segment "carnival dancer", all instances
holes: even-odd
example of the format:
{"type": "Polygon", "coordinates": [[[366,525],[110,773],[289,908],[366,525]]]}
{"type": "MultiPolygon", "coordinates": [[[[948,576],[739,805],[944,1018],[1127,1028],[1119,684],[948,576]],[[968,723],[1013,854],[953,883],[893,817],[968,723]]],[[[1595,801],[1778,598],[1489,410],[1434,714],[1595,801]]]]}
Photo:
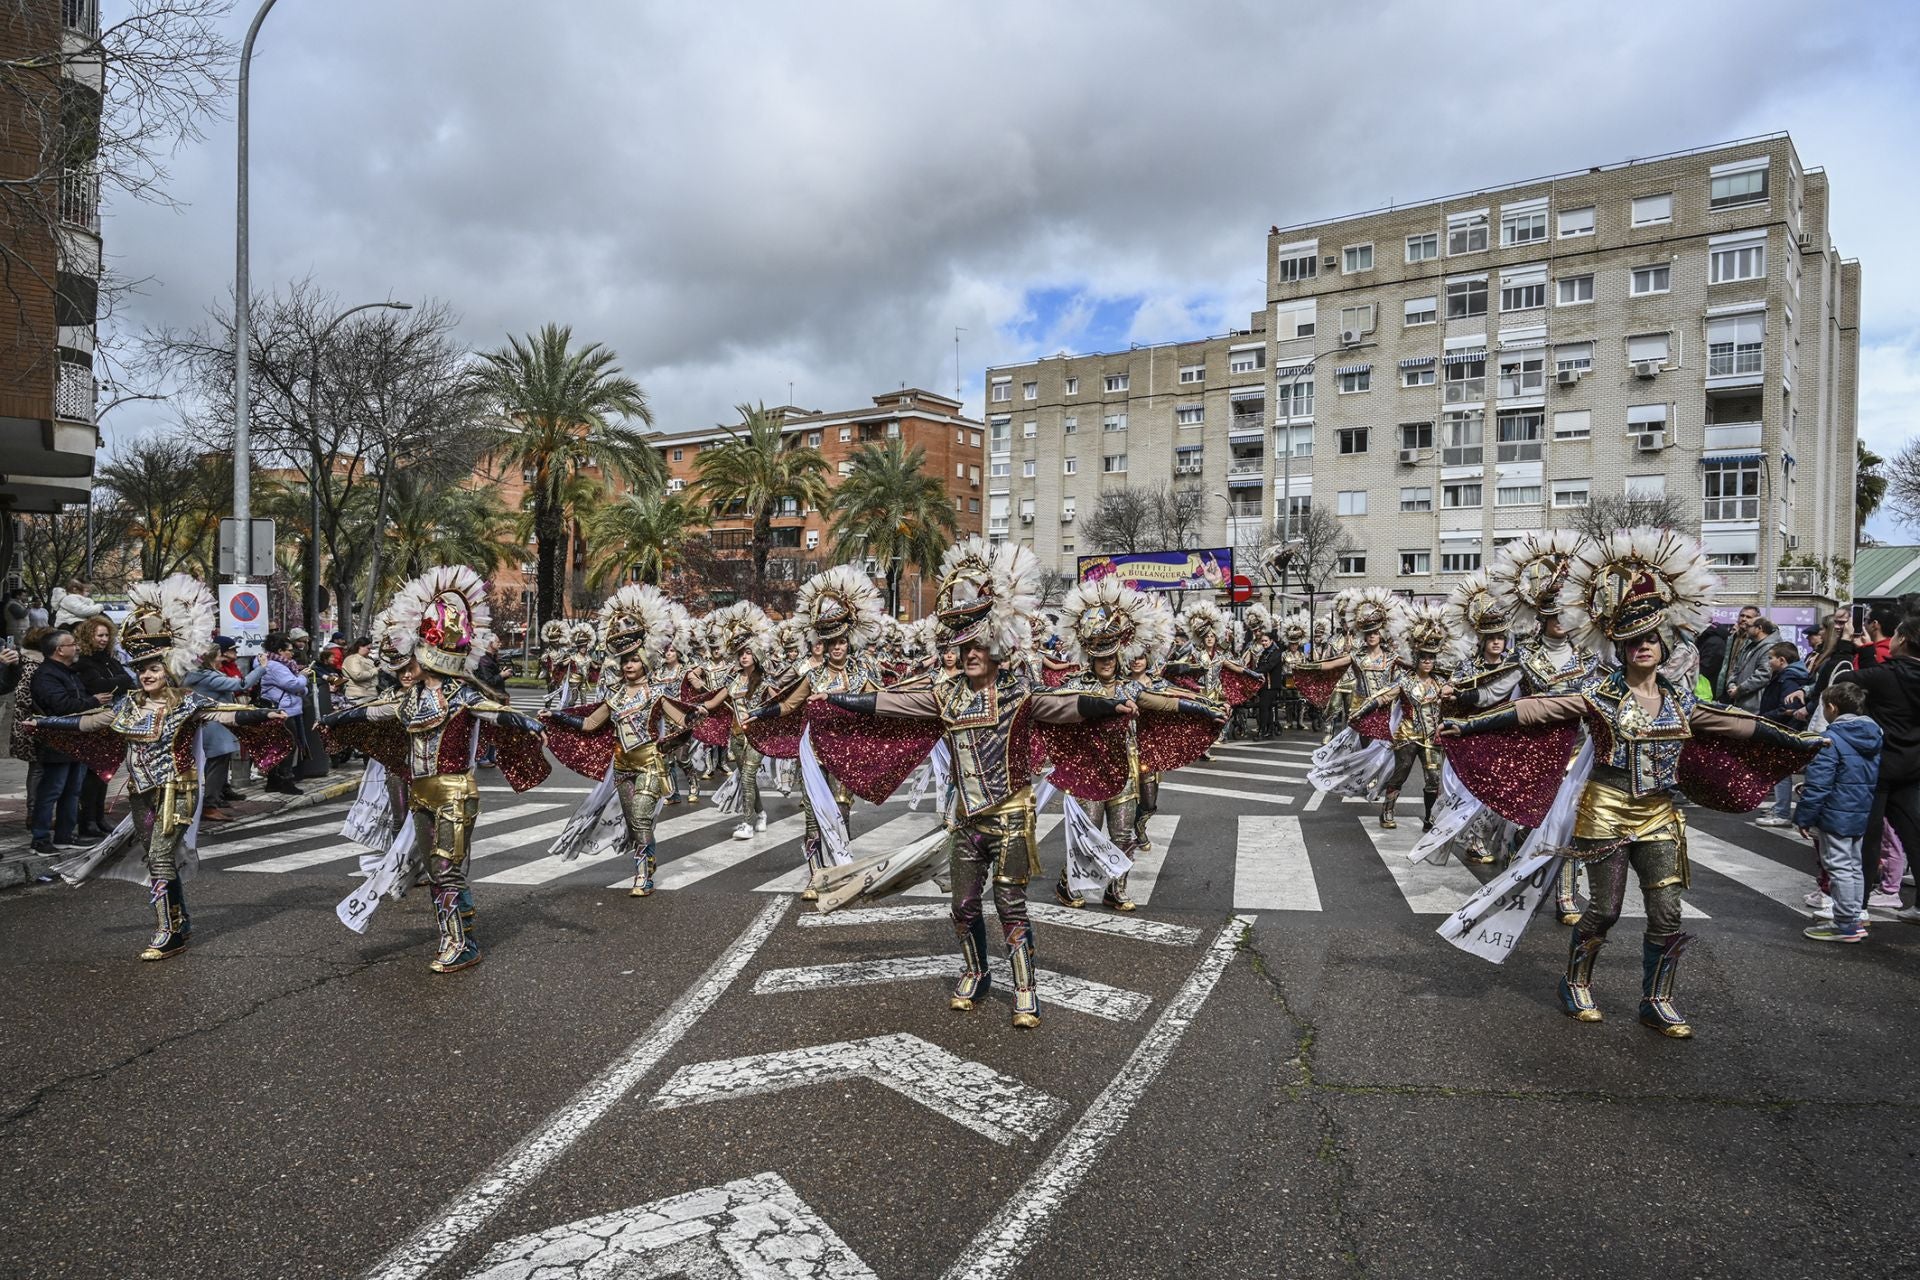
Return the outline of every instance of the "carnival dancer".
{"type": "Polygon", "coordinates": [[[1441,751],[1438,741],[1442,704],[1454,691],[1436,671],[1439,655],[1448,642],[1448,631],[1440,609],[1429,606],[1401,613],[1392,624],[1395,646],[1404,645],[1410,653],[1410,665],[1400,670],[1390,683],[1374,685],[1374,691],[1354,708],[1356,720],[1381,707],[1392,708],[1391,742],[1395,763],[1383,795],[1379,824],[1382,829],[1397,828],[1396,806],[1401,792],[1417,759],[1423,770],[1423,829],[1431,829],[1433,807],[1439,792],[1441,751]]]}
{"type": "MultiPolygon", "coordinates": [[[[725,686],[699,705],[708,715],[724,711],[730,729],[726,750],[733,777],[722,789],[733,788],[726,812],[736,803],[742,816],[731,837],[744,840],[767,828],[768,818],[762,804],[759,785],[761,756],[746,734],[748,717],[771,687],[765,683],[767,667],[779,643],[769,618],[756,604],[739,602],[716,612],[713,625],[723,653],[731,658],[730,675],[725,686]]],[[[716,792],[715,803],[722,804],[722,796],[716,792]]]]}
{"type": "Polygon", "coordinates": [[[540,635],[541,643],[540,672],[546,687],[546,703],[550,705],[556,702],[560,691],[566,683],[568,662],[572,652],[568,639],[569,626],[565,619],[553,618],[542,624],[540,635]]]}
{"type": "Polygon", "coordinates": [[[1355,641],[1350,612],[1360,592],[1359,588],[1346,588],[1335,594],[1326,616],[1314,622],[1310,660],[1297,668],[1301,678],[1295,679],[1309,703],[1322,711],[1323,725],[1322,744],[1330,742],[1336,726],[1344,727],[1348,720],[1348,712],[1355,694],[1355,679],[1351,670],[1335,661],[1353,651],[1355,641]],[[1323,682],[1319,677],[1324,670],[1335,673],[1331,683],[1323,682]]]}
{"type": "MultiPolygon", "coordinates": [[[[1064,598],[1060,625],[1069,657],[1081,670],[1054,689],[1041,692],[1041,700],[1082,695],[1129,702],[1142,712],[1189,712],[1217,725],[1227,718],[1224,705],[1149,690],[1131,674],[1134,664],[1171,643],[1171,621],[1166,612],[1153,608],[1143,594],[1109,577],[1075,585],[1064,598]]],[[[1120,791],[1102,800],[1075,799],[1096,829],[1102,827],[1129,863],[1142,843],[1144,820],[1139,817],[1142,765],[1137,719],[1130,717],[1124,731],[1125,775],[1120,791]]],[[[1109,880],[1102,893],[1103,904],[1116,912],[1131,912],[1137,909],[1128,892],[1127,873],[1109,880]]],[[[1054,892],[1063,906],[1082,908],[1086,900],[1071,884],[1065,862],[1054,892]]]]}
{"type": "Polygon", "coordinates": [[[1283,646],[1282,667],[1284,682],[1284,714],[1288,728],[1298,732],[1305,727],[1307,702],[1301,695],[1295,680],[1295,669],[1309,658],[1306,645],[1313,632],[1314,624],[1304,610],[1289,615],[1279,625],[1279,635],[1283,646]]]}
{"type": "Polygon", "coordinates": [[[485,740],[496,748],[502,774],[516,792],[527,790],[548,776],[539,722],[485,696],[469,679],[492,637],[487,583],[468,566],[439,566],[403,585],[388,608],[394,648],[411,656],[414,679],[397,699],[366,704],[334,713],[321,721],[326,727],[395,720],[407,735],[407,807],[416,845],[427,850],[425,861],[438,924],[438,948],[429,968],[436,973],[451,973],[477,964],[483,956],[474,934],[476,917],[466,868],[481,797],[475,770],[475,753],[485,740]]]}
{"type": "Polygon", "coordinates": [[[1576,641],[1622,663],[1616,671],[1588,676],[1574,692],[1524,697],[1498,710],[1445,725],[1457,774],[1488,804],[1546,813],[1521,860],[1487,885],[1441,929],[1455,939],[1511,902],[1523,929],[1535,903],[1523,891],[1556,855],[1587,861],[1593,892],[1573,932],[1559,995],[1565,1012],[1583,1023],[1602,1020],[1592,989],[1593,962],[1619,917],[1629,874],[1638,878],[1645,906],[1640,1021],[1670,1037],[1688,1037],[1693,1028],[1675,1004],[1677,975],[1691,936],[1681,932],[1682,896],[1689,883],[1685,821],[1672,800],[1676,788],[1706,807],[1738,811],[1755,806],[1778,778],[1797,769],[1818,750],[1820,739],[1788,731],[1750,714],[1697,701],[1692,690],[1675,687],[1658,673],[1677,632],[1702,626],[1716,583],[1696,542],[1672,531],[1640,527],[1584,547],[1569,573],[1561,613],[1576,641]],[[1582,723],[1592,743],[1571,772],[1559,764],[1582,723]],[[1547,807],[1531,791],[1556,788],[1564,798],[1547,807]]]}
{"type": "MultiPolygon", "coordinates": [[[[1517,662],[1509,651],[1510,609],[1495,595],[1484,572],[1473,572],[1455,584],[1443,609],[1443,617],[1459,648],[1450,679],[1449,715],[1469,714],[1512,700],[1521,678],[1517,662]]],[[[1505,846],[1508,824],[1482,805],[1457,842],[1464,862],[1483,864],[1494,861],[1493,848],[1505,846]]],[[[1427,830],[1433,830],[1430,815],[1427,830]]]]}
{"type": "MultiPolygon", "coordinates": [[[[121,628],[121,643],[137,676],[137,687],[108,706],[74,715],[36,717],[22,723],[21,729],[59,741],[60,748],[78,754],[104,780],[114,771],[104,757],[124,752],[130,812],[100,843],[55,865],[54,871],[74,886],[97,876],[146,884],[156,929],[140,956],[141,961],[165,960],[188,946],[192,928],[181,880],[197,870],[197,838],[203,800],[201,730],[208,722],[241,729],[286,719],[279,711],[226,705],[184,687],[182,681],[213,643],[217,607],[204,584],[179,573],[162,581],[136,583],[129,591],[131,610],[121,628]]],[[[293,745],[284,730],[240,735],[241,748],[265,766],[290,753],[293,745]]]]}
{"type": "MultiPolygon", "coordinates": [[[[791,715],[802,710],[810,700],[838,693],[854,695],[876,692],[882,684],[865,651],[878,633],[883,618],[881,593],[858,567],[841,564],[816,575],[801,587],[795,598],[796,613],[807,620],[810,641],[821,646],[819,660],[808,666],[786,689],[748,715],[750,721],[791,715]]],[[[801,798],[805,827],[802,851],[810,877],[830,862],[845,862],[848,850],[839,846],[846,838],[853,793],[825,768],[820,769],[824,792],[816,799],[813,786],[802,786],[801,798]],[[830,801],[837,812],[824,819],[831,831],[823,827],[823,817],[817,806],[830,801]]],[[[804,901],[816,900],[818,893],[810,883],[801,895],[804,901]]]]}
{"type": "MultiPolygon", "coordinates": [[[[953,761],[951,912],[965,967],[949,1003],[955,1011],[970,1011],[990,986],[983,904],[990,883],[1013,977],[1014,1028],[1036,1028],[1041,1020],[1026,886],[1039,869],[1034,837],[1034,798],[1028,770],[1030,725],[1094,721],[1135,710],[1127,699],[1088,695],[1038,698],[1022,658],[1033,637],[1029,620],[1037,603],[1038,563],[1030,549],[1013,544],[994,548],[976,534],[950,547],[942,563],[937,600],[943,641],[962,650],[962,676],[922,690],[827,693],[826,702],[843,712],[923,722],[928,730],[922,739],[865,742],[865,735],[845,735],[878,754],[895,753],[910,767],[937,741],[944,741],[953,761]]],[[[822,743],[832,753],[840,736],[829,730],[822,743]]]]}
{"type": "Polygon", "coordinates": [[[1325,698],[1330,687],[1337,698],[1342,685],[1349,686],[1347,726],[1314,753],[1309,780],[1317,789],[1365,799],[1375,799],[1398,762],[1391,744],[1390,700],[1379,697],[1397,678],[1399,661],[1387,635],[1404,627],[1405,601],[1382,588],[1364,588],[1349,598],[1346,617],[1351,632],[1359,638],[1325,661],[1305,665],[1295,674],[1310,699],[1325,698]]]}

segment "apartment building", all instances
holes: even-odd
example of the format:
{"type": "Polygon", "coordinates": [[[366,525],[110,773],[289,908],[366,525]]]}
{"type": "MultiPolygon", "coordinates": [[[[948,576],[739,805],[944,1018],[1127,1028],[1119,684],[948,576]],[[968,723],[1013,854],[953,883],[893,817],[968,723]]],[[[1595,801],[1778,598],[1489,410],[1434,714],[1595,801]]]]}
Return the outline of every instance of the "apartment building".
{"type": "Polygon", "coordinates": [[[1089,420],[1111,422],[1106,396],[1129,393],[1147,350],[1045,361],[988,371],[989,384],[1032,399],[1031,423],[1021,422],[1022,399],[987,400],[990,438],[1001,414],[1014,420],[1008,510],[1034,514],[1035,551],[1066,570],[1086,547],[1070,536],[1074,515],[1092,506],[1117,454],[1128,484],[1151,486],[1186,476],[1225,498],[1209,509],[1220,540],[1246,550],[1267,544],[1275,520],[1318,504],[1334,509],[1352,542],[1329,586],[1376,585],[1436,595],[1519,533],[1578,522],[1582,508],[1609,495],[1668,496],[1698,528],[1734,599],[1832,596],[1826,574],[1808,563],[1852,557],[1859,263],[1840,258],[1829,237],[1827,175],[1804,167],[1785,133],[1271,231],[1267,245],[1268,311],[1245,335],[1171,348],[1195,393],[1208,384],[1214,357],[1260,371],[1229,386],[1221,414],[1201,393],[1145,416],[1148,429],[1135,437],[1131,414],[1102,441],[1134,440],[1130,448],[1098,448],[1100,481],[1020,457],[1021,437],[1050,450],[1089,420]]]}

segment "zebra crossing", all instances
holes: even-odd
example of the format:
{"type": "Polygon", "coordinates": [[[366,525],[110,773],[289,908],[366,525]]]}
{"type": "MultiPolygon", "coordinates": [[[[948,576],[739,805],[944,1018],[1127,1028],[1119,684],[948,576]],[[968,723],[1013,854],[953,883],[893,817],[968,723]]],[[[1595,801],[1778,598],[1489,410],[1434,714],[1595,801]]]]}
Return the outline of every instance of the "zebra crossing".
{"type": "MultiPolygon", "coordinates": [[[[1417,925],[1457,910],[1491,872],[1451,861],[1439,866],[1407,860],[1420,833],[1418,792],[1400,798],[1401,826],[1383,831],[1375,807],[1315,793],[1305,778],[1314,744],[1304,738],[1220,744],[1209,759],[1161,780],[1161,809],[1147,823],[1151,848],[1140,853],[1129,881],[1138,905],[1173,912],[1258,911],[1273,920],[1319,917],[1417,925]]],[[[656,827],[659,892],[791,893],[806,884],[799,846],[805,829],[797,798],[766,790],[769,826],[749,839],[732,838],[738,819],[706,804],[665,807],[656,827]]],[[[522,796],[491,780],[482,785],[482,815],[471,854],[475,885],[521,891],[624,888],[631,882],[632,866],[617,855],[561,859],[546,852],[591,787],[583,780],[558,771],[548,783],[522,796]]],[[[1724,916],[1782,920],[1781,909],[1804,917],[1813,861],[1793,840],[1717,817],[1715,831],[1696,821],[1688,831],[1694,883],[1684,911],[1696,921],[1724,916]]],[[[211,834],[200,852],[213,873],[355,875],[362,848],[339,838],[340,806],[309,810],[239,832],[211,834]]],[[[932,831],[939,821],[929,805],[909,810],[903,793],[881,806],[856,803],[851,832],[855,857],[898,848],[932,831]]],[[[1045,880],[1035,885],[1035,901],[1046,898],[1064,850],[1058,803],[1035,820],[1045,880]]],[[[903,895],[902,902],[937,900],[939,888],[925,883],[903,895]]],[[[1643,916],[1638,893],[1628,892],[1622,915],[1643,916]]]]}

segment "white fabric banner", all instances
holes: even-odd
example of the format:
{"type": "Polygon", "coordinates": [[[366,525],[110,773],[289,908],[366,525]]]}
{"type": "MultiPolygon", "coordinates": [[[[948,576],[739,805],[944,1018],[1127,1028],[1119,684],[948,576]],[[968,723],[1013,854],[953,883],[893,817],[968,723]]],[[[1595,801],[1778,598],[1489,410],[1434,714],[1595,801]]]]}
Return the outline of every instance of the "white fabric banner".
{"type": "Polygon", "coordinates": [[[802,778],[807,798],[813,809],[816,825],[821,834],[821,853],[827,865],[845,865],[852,860],[850,839],[829,782],[814,753],[811,743],[811,733],[809,725],[803,732],[799,752],[802,778]]]}

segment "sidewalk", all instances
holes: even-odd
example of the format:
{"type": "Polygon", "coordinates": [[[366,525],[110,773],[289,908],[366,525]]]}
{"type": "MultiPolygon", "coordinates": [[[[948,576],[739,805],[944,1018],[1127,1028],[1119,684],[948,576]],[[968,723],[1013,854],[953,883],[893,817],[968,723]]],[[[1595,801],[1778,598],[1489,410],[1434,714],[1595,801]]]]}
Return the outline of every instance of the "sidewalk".
{"type": "MultiPolygon", "coordinates": [[[[67,851],[52,856],[33,854],[25,794],[27,765],[9,756],[0,757],[0,890],[31,882],[47,872],[52,863],[71,854],[67,851]]],[[[263,780],[254,779],[242,784],[248,799],[225,808],[235,816],[232,822],[206,825],[205,831],[242,827],[281,813],[298,810],[353,794],[360,782],[361,766],[356,762],[323,776],[302,781],[303,795],[291,796],[265,792],[263,780]]],[[[127,813],[123,782],[117,777],[108,794],[108,821],[111,826],[127,813]]]]}

